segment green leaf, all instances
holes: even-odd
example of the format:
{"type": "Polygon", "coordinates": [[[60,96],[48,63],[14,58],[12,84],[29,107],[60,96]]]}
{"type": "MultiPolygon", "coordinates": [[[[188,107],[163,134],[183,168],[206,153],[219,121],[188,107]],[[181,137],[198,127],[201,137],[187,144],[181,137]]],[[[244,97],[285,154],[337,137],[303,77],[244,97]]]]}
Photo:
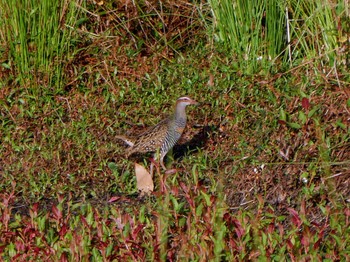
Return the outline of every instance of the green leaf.
{"type": "Polygon", "coordinates": [[[295,129],[300,129],[301,127],[301,125],[297,123],[290,122],[286,123],[289,124],[287,125],[295,129]]]}
{"type": "Polygon", "coordinates": [[[15,245],[14,243],[10,243],[7,248],[8,248],[9,256],[11,257],[15,256],[17,252],[16,251],[15,245]]]}
{"type": "Polygon", "coordinates": [[[38,227],[40,231],[44,231],[46,226],[46,216],[42,216],[44,217],[38,217],[38,227]]]}
{"type": "Polygon", "coordinates": [[[141,206],[139,213],[139,222],[141,223],[145,223],[146,218],[145,217],[146,206],[141,206]]]}
{"type": "Polygon", "coordinates": [[[318,109],[318,107],[315,107],[309,111],[308,116],[310,118],[313,116],[318,109]]]}
{"type": "Polygon", "coordinates": [[[102,262],[103,260],[101,255],[99,251],[95,246],[92,250],[92,261],[102,262]]]}
{"type": "Polygon", "coordinates": [[[285,111],[284,111],[282,107],[280,110],[280,120],[286,121],[286,117],[287,119],[285,111]]]}
{"type": "Polygon", "coordinates": [[[11,66],[10,65],[6,63],[3,63],[0,65],[6,69],[11,69],[11,66]]]}
{"type": "Polygon", "coordinates": [[[107,257],[111,255],[114,247],[114,246],[113,242],[112,244],[109,244],[106,250],[106,255],[107,257]]]}
{"type": "Polygon", "coordinates": [[[180,218],[178,223],[180,228],[182,228],[186,223],[187,222],[186,217],[182,217],[180,218]]]}
{"type": "Polygon", "coordinates": [[[339,118],[336,123],[337,126],[345,130],[347,129],[347,126],[343,123],[342,122],[339,118]]]}
{"type": "Polygon", "coordinates": [[[303,125],[304,124],[305,124],[307,120],[307,118],[304,112],[303,111],[299,111],[299,119],[303,125]]]}
{"type": "Polygon", "coordinates": [[[89,225],[92,225],[94,221],[93,212],[89,212],[86,217],[86,220],[89,225]]]}
{"type": "Polygon", "coordinates": [[[197,206],[196,210],[196,214],[197,216],[201,216],[203,212],[203,207],[204,207],[203,203],[201,203],[197,206]]]}
{"type": "Polygon", "coordinates": [[[115,171],[117,171],[117,166],[114,162],[110,162],[107,164],[110,169],[114,172],[115,171]]]}
{"type": "Polygon", "coordinates": [[[210,197],[211,196],[207,194],[202,191],[201,192],[201,193],[204,198],[206,202],[206,204],[207,206],[211,206],[212,202],[211,204],[210,197]]]}
{"type": "Polygon", "coordinates": [[[179,211],[179,204],[177,200],[174,196],[170,195],[170,199],[173,205],[174,210],[177,212],[179,211]]]}

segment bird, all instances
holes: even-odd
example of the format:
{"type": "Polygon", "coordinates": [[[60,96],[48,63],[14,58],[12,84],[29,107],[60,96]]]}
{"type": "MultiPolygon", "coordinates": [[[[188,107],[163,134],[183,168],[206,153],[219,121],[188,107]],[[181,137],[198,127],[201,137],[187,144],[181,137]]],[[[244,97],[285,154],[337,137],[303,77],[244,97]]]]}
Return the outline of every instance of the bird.
{"type": "MultiPolygon", "coordinates": [[[[128,157],[135,153],[141,153],[154,152],[153,158],[156,160],[159,156],[159,161],[162,168],[166,170],[164,163],[164,158],[169,151],[170,151],[180,138],[185,128],[187,120],[186,112],[185,110],[188,105],[196,105],[199,103],[194,100],[186,96],[178,98],[175,105],[175,109],[173,114],[159,122],[158,124],[146,130],[146,131],[135,137],[129,137],[121,135],[116,136],[116,138],[124,141],[129,147],[126,151],[126,157],[128,157]]],[[[150,172],[152,175],[154,162],[151,162],[150,172]]]]}

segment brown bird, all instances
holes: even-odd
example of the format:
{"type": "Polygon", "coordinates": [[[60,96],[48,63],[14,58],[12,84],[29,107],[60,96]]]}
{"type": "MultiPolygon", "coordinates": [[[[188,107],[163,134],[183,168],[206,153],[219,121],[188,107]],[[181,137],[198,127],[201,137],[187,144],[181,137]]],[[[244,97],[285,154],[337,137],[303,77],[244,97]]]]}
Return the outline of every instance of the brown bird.
{"type": "MultiPolygon", "coordinates": [[[[165,156],[173,147],[177,142],[180,138],[185,128],[187,118],[185,108],[189,105],[194,105],[199,104],[195,101],[188,97],[180,97],[176,102],[175,110],[174,114],[158,123],[158,124],[150,128],[143,133],[133,138],[124,136],[116,136],[116,138],[123,140],[130,148],[127,149],[127,157],[135,153],[141,153],[154,152],[154,156],[155,160],[159,155],[160,164],[166,171],[166,168],[163,161],[165,156]]],[[[153,169],[153,163],[152,161],[150,171],[152,175],[153,169]]]]}

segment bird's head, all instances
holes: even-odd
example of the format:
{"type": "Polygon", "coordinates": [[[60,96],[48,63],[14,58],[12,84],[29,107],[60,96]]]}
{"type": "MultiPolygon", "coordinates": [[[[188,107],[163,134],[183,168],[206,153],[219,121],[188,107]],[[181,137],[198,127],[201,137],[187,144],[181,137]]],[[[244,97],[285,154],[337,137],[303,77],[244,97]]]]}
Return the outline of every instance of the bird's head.
{"type": "Polygon", "coordinates": [[[199,103],[194,100],[188,97],[184,96],[185,97],[181,97],[177,99],[176,106],[180,105],[186,107],[188,105],[196,105],[199,103]]]}

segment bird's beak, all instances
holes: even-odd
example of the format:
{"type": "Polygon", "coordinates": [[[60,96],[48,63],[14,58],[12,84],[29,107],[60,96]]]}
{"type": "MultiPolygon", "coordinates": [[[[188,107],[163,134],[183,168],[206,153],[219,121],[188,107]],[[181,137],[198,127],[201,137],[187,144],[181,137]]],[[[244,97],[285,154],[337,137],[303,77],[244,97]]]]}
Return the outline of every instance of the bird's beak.
{"type": "Polygon", "coordinates": [[[197,101],[193,100],[191,100],[191,104],[194,105],[198,105],[199,103],[197,101]]]}

